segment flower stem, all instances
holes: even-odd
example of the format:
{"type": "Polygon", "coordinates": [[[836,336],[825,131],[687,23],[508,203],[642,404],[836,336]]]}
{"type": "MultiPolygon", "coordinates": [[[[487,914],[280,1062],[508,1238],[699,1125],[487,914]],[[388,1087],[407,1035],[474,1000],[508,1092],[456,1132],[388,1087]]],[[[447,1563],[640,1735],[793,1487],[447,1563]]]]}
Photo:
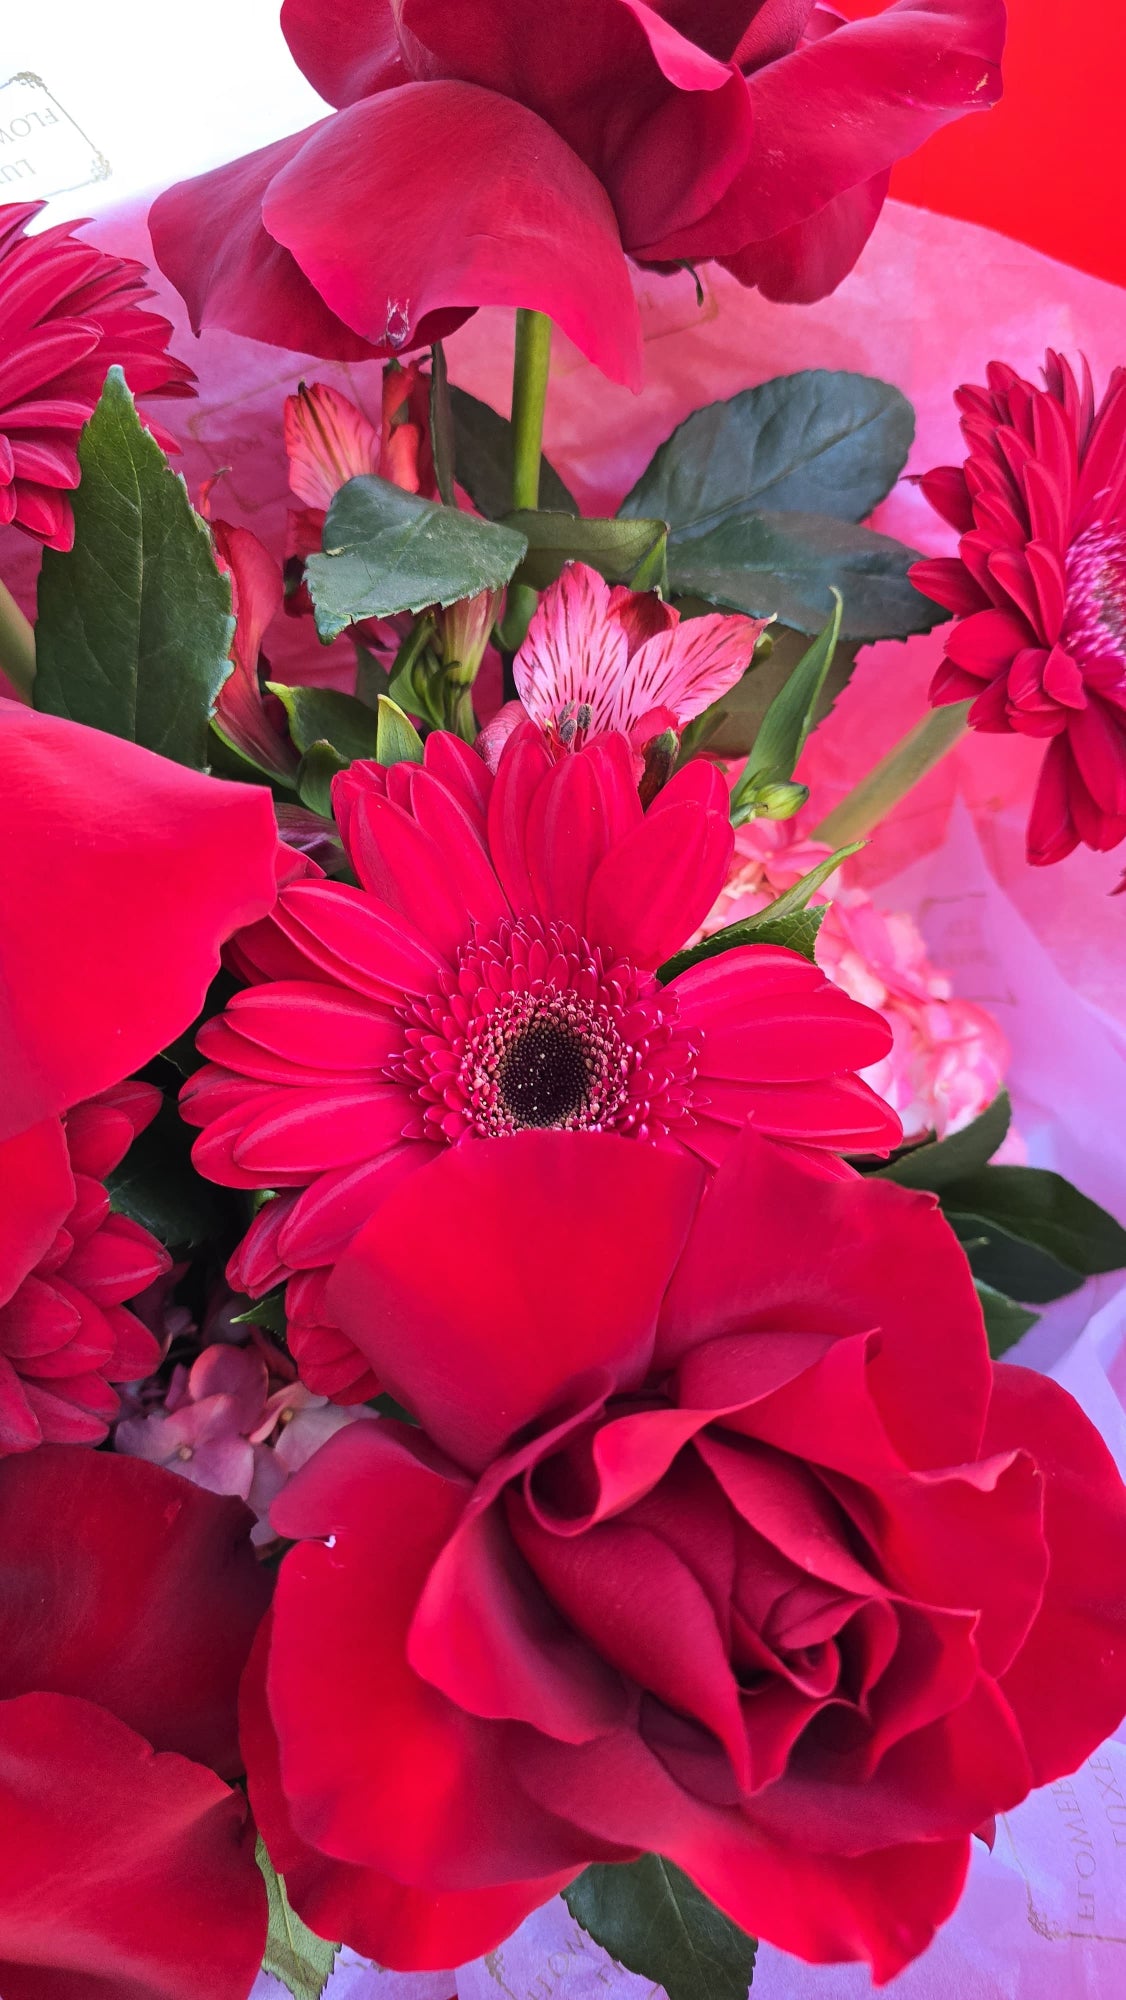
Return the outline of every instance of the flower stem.
{"type": "MultiPolygon", "coordinates": [[[[522,308],[517,310],[512,399],[512,471],[511,502],[513,511],[538,509],[544,416],[549,372],[552,322],[546,314],[522,308]]],[[[516,584],[509,588],[506,612],[501,635],[505,650],[515,653],[523,639],[537,603],[537,593],[530,585],[516,584]]]]}
{"type": "Polygon", "coordinates": [[[866,835],[884,818],[891,808],[927,774],[965,733],[970,702],[964,701],[931,710],[824,819],[814,831],[814,837],[836,847],[866,835]]]}
{"type": "Polygon", "coordinates": [[[30,704],[36,669],[34,628],[0,580],[0,669],[5,675],[19,698],[30,704]]]}
{"type": "Polygon", "coordinates": [[[548,380],[552,326],[550,318],[537,311],[518,309],[516,319],[512,412],[513,457],[512,510],[537,508],[539,503],[540,472],[544,415],[548,380]]]}

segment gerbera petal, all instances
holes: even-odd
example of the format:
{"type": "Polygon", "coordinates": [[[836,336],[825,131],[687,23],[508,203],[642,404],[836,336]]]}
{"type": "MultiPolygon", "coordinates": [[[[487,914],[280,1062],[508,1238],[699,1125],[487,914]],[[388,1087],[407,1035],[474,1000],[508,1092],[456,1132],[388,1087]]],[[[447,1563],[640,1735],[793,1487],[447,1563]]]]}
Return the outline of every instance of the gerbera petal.
{"type": "Polygon", "coordinates": [[[588,893],[584,931],[591,940],[611,944],[641,966],[653,969],[685,944],[712,905],[724,881],[734,844],[730,824],[691,799],[666,803],[664,794],[658,796],[663,809],[650,811],[641,824],[606,856],[595,872],[588,893]]]}

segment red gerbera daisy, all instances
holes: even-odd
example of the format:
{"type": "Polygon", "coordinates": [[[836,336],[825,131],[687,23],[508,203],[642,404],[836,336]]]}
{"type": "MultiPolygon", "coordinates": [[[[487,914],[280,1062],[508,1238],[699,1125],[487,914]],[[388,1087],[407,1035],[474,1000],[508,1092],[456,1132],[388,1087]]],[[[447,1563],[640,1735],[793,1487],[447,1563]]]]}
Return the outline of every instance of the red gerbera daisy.
{"type": "MultiPolygon", "coordinates": [[[[0,524],[12,522],[53,549],[66,550],[73,545],[73,519],[66,492],[80,483],[76,442],[100,395],[109,367],[120,364],[135,396],[186,396],[194,393],[192,369],[166,352],[171,324],[141,303],[152,296],[142,264],[113,256],[73,236],[70,222],[28,238],[24,231],[45,203],[0,205],[0,524]]],[[[150,420],[149,427],[165,449],[179,449],[174,440],[150,420]]]]}
{"type": "Polygon", "coordinates": [[[1050,739],[1028,826],[1028,860],[1039,865],[1061,860],[1080,843],[1105,851],[1126,838],[1126,369],[1116,369],[1098,408],[1086,362],[1079,382],[1064,359],[1048,351],[1042,389],[1026,382],[1003,362],[990,365],[987,388],[965,386],[956,393],[969,454],[963,467],[940,467],[919,482],[934,508],[960,532],[959,555],[915,564],[911,577],[920,589],[958,615],[929,695],[934,706],[971,698],[970,727],[1050,739]]]}
{"type": "Polygon", "coordinates": [[[696,930],[724,879],[732,848],[726,784],[711,765],[691,762],[642,810],[627,739],[616,731],[557,761],[540,729],[525,723],[507,743],[494,780],[480,757],[449,733],[429,737],[423,766],[356,763],[335,782],[337,820],[361,887],[304,878],[283,888],[273,916],[242,936],[240,962],[254,983],[200,1031],[199,1048],[210,1061],[184,1089],[184,1116],[205,1128],[193,1154],[200,1171],[227,1186],[284,1190],[263,1208],[230,1266],[231,1283],[255,1295],[287,1278],[291,1343],[308,1386],[347,1401],[370,1395],[374,1378],[349,1342],[325,1326],[322,1291],[337,1256],[391,1185],[451,1144],[533,1128],[608,1130],[695,1154],[711,1167],[726,1154],[749,1112],[764,1135],[826,1153],[888,1149],[900,1136],[896,1115],[853,1073],[887,1053],[891,1036],[883,1020],[845,996],[799,955],[770,947],[741,947],[695,965],[664,985],[655,972],[696,930]]]}
{"type": "Polygon", "coordinates": [[[125,1305],[170,1268],[171,1259],[149,1232],[125,1216],[113,1214],[103,1182],[159,1108],[160,1092],[145,1083],[125,1082],[70,1110],[63,1124],[70,1171],[60,1159],[44,1166],[44,1126],[36,1126],[5,1149],[12,1171],[34,1182],[51,1172],[57,1181],[55,1203],[44,1202],[38,1237],[17,1236],[0,1261],[0,1456],[32,1449],[41,1443],[96,1443],[103,1439],[120,1403],[113,1384],[138,1380],[159,1365],[159,1343],[125,1305]]]}

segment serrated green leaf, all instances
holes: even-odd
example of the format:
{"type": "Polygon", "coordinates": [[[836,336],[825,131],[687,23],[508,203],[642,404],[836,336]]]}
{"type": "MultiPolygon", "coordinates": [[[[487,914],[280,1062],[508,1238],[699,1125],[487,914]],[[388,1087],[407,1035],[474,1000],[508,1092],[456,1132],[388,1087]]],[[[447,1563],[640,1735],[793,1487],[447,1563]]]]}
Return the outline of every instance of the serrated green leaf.
{"type": "Polygon", "coordinates": [[[635,582],[641,572],[641,582],[646,588],[660,583],[664,573],[665,523],[659,520],[576,519],[564,514],[528,510],[506,514],[503,522],[526,538],[528,552],[515,573],[514,581],[541,591],[557,579],[568,562],[579,561],[600,572],[609,582],[635,582]]]}
{"type": "Polygon", "coordinates": [[[313,599],[318,633],[326,642],[357,620],[392,616],[454,601],[506,585],[526,552],[526,539],[511,529],[406,492],[374,475],[362,475],[347,482],[335,496],[326,517],[322,553],[306,559],[306,579],[313,599]]]}
{"type": "Polygon", "coordinates": [[[347,768],[351,760],[342,756],[326,738],[313,741],[302,757],[297,774],[297,790],[302,803],[325,819],[332,819],[332,781],[338,773],[347,768]]]}
{"type": "Polygon", "coordinates": [[[826,515],[787,513],[750,513],[729,519],[707,534],[686,540],[671,534],[668,549],[669,586],[674,595],[687,595],[758,617],[776,616],[782,623],[808,636],[818,633],[832,614],[834,585],[843,598],[841,637],[859,641],[904,637],[931,629],[950,615],[913,587],[907,574],[919,553],[891,538],[826,515]]]}
{"type": "Polygon", "coordinates": [[[990,1354],[993,1359],[999,1359],[1037,1322],[1039,1315],[1029,1311],[982,1281],[975,1280],[975,1287],[982,1309],[990,1354]]]}
{"type": "MultiPolygon", "coordinates": [[[[491,519],[498,519],[510,509],[512,498],[512,432],[509,420],[461,388],[450,385],[450,399],[454,430],[456,477],[482,513],[491,519]]],[[[540,503],[548,511],[579,516],[579,506],[547,458],[540,458],[540,503]]]]}
{"type": "Polygon", "coordinates": [[[842,602],[839,592],[833,589],[835,604],[832,618],[793,670],[768,709],[731,798],[732,823],[738,824],[753,804],[755,793],[764,785],[790,781],[806,740],[812,727],[822,690],[834,657],[841,624],[842,602]]]}
{"type": "Polygon", "coordinates": [[[75,542],[67,554],[45,549],[39,583],[34,702],[39,710],[89,725],[143,746],[192,768],[208,767],[209,720],[218,692],[231,672],[229,650],[234,631],[229,580],[217,569],[207,527],[191,507],[184,482],[140,421],[120,367],[110,369],[101,397],[78,442],[81,483],[74,496],[75,542]]]}
{"type": "Polygon", "coordinates": [[[914,434],[914,412],[905,397],[890,384],[853,372],[812,370],[779,377],[693,412],[663,443],[621,507],[622,514],[658,516],[668,521],[676,538],[706,533],[730,519],[763,510],[823,513],[851,523],[864,519],[893,486],[905,464],[914,434]]]}
{"type": "Polygon", "coordinates": [[[586,1933],[624,1967],[662,1987],[670,2000],[745,2000],[753,1977],[757,1943],[710,1902],[683,1871],[661,1857],[648,1854],[629,1864],[591,1865],[563,1893],[572,1915],[586,1933]]]}
{"type": "Polygon", "coordinates": [[[259,1835],[256,1847],[256,1858],[266,1886],[268,1909],[268,1933],[262,1969],[280,1980],[297,2000],[320,2000],[333,1969],[339,1945],[320,1939],[292,1909],[288,1901],[283,1878],[274,1870],[263,1840],[259,1835]]]}
{"type": "Polygon", "coordinates": [[[376,761],[388,768],[404,761],[422,763],[424,759],[424,746],[419,733],[399,705],[386,695],[379,695],[377,706],[377,728],[376,761]]]}
{"type": "Polygon", "coordinates": [[[987,1165],[1004,1141],[1011,1121],[1011,1103],[1007,1092],[1002,1090],[982,1114],[958,1133],[914,1147],[895,1160],[875,1169],[875,1176],[888,1179],[909,1188],[939,1192],[953,1183],[987,1165]]]}
{"type": "MultiPolygon", "coordinates": [[[[1107,1212],[1056,1172],[1026,1167],[998,1165],[960,1178],[943,1190],[944,1205],[988,1222],[1077,1273],[1081,1278],[1126,1267],[1126,1230],[1107,1212]]],[[[1000,1285],[1014,1297],[1037,1299],[1037,1295],[1000,1285]]]]}
{"type": "Polygon", "coordinates": [[[175,1104],[166,1100],[150,1125],[133,1142],[121,1163],[105,1178],[111,1209],[145,1227],[171,1252],[184,1252],[221,1237],[224,1229],[224,1198],[219,1189],[196,1174],[190,1160],[192,1135],[179,1117],[175,1104]]]}
{"type": "Polygon", "coordinates": [[[297,750],[304,755],[317,742],[328,742],[345,762],[376,757],[377,711],[355,697],[335,690],[285,684],[271,681],[266,683],[267,688],[280,699],[286,711],[291,738],[297,750]]]}
{"type": "Polygon", "coordinates": [[[285,1339],[287,1331],[287,1319],[285,1307],[285,1286],[281,1285],[258,1300],[246,1299],[243,1310],[231,1315],[232,1323],[238,1325],[257,1325],[281,1340],[285,1339]]]}

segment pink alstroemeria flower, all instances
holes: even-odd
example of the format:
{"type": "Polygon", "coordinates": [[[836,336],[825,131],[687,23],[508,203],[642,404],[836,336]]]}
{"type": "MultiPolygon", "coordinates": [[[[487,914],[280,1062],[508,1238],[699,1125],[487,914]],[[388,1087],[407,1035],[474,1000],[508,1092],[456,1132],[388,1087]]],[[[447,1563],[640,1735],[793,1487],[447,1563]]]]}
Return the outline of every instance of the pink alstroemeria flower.
{"type": "Polygon", "coordinates": [[[543,595],[512,668],[519,700],[507,703],[479,734],[477,747],[495,772],[504,743],[525,718],[541,727],[553,752],[573,750],[608,730],[624,733],[636,753],[667,729],[677,733],[739,682],[769,621],[736,614],[711,614],[686,621],[654,592],[635,592],[622,585],[611,588],[596,570],[573,562],[543,595]]]}

